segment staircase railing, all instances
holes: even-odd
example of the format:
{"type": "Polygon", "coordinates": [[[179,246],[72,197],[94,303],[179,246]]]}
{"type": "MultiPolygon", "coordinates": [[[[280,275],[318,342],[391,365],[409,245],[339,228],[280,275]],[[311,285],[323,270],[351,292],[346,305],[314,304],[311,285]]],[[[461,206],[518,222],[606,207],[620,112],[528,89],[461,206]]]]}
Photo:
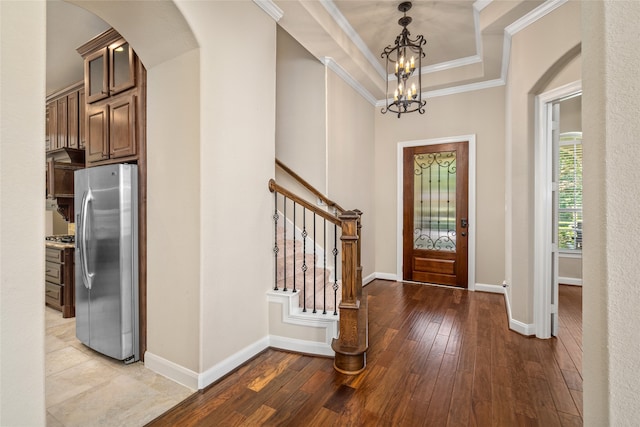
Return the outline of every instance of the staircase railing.
{"type": "Polygon", "coordinates": [[[357,374],[365,368],[366,360],[365,356],[368,345],[368,324],[367,301],[362,289],[361,244],[361,212],[357,210],[347,211],[325,196],[285,165],[276,160],[276,164],[334,211],[330,212],[308,201],[276,183],[272,178],[269,182],[269,189],[274,195],[274,243],[275,277],[274,291],[302,292],[302,311],[326,314],[332,310],[334,315],[340,314],[339,335],[332,343],[332,348],[335,352],[334,366],[340,373],[357,374]],[[307,274],[313,274],[313,280],[308,287],[307,274]],[[318,306],[318,294],[322,295],[322,305],[318,306]],[[327,240],[327,222],[330,228],[330,234],[327,240]],[[321,274],[321,286],[317,286],[321,274]],[[302,284],[297,278],[302,275],[302,284]],[[337,261],[341,253],[341,262],[337,261]],[[342,289],[338,297],[340,285],[342,289]]]}

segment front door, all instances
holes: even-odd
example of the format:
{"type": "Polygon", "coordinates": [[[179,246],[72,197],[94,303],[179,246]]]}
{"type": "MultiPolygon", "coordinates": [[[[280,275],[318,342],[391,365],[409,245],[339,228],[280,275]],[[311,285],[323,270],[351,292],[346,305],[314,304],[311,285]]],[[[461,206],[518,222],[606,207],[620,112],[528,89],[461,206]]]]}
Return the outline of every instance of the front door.
{"type": "Polygon", "coordinates": [[[403,280],[433,283],[468,288],[468,159],[469,145],[468,141],[404,148],[403,155],[403,280]]]}

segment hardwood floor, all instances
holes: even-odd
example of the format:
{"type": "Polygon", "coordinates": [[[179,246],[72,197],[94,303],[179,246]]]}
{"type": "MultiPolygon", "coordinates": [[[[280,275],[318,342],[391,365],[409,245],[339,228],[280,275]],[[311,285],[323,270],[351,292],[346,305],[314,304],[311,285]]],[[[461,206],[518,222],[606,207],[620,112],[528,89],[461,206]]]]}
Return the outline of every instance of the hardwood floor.
{"type": "Polygon", "coordinates": [[[340,375],[332,368],[332,359],[313,357],[268,349],[223,379],[189,398],[148,425],[153,426],[229,426],[233,425],[352,426],[582,426],[581,321],[581,288],[560,286],[560,337],[548,340],[524,337],[508,329],[503,295],[377,280],[365,287],[369,300],[369,348],[365,372],[355,376],[340,375]]]}

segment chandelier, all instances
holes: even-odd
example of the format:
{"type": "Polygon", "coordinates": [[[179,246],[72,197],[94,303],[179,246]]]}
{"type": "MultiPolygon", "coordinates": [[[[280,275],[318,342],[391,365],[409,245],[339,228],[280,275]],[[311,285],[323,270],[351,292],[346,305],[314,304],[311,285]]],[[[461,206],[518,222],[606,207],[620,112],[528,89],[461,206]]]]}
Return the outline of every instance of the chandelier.
{"type": "Polygon", "coordinates": [[[426,102],[422,100],[421,85],[421,61],[425,56],[422,46],[427,42],[421,34],[414,39],[410,39],[410,33],[407,27],[413,20],[405,13],[412,8],[412,3],[407,1],[399,4],[398,10],[405,15],[398,20],[398,24],[403,27],[401,33],[396,37],[394,45],[387,46],[380,56],[386,59],[386,68],[387,72],[385,97],[387,106],[380,111],[384,114],[389,111],[396,113],[398,118],[404,113],[418,111],[424,115],[426,102]],[[390,102],[390,92],[389,85],[391,69],[396,81],[393,102],[390,102]],[[417,67],[417,77],[413,75],[417,67]]]}

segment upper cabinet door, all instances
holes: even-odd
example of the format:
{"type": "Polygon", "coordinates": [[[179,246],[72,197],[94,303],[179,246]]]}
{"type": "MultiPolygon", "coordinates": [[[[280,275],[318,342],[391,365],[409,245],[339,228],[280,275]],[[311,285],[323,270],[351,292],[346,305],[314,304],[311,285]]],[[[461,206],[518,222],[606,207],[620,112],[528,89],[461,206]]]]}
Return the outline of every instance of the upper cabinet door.
{"type": "Polygon", "coordinates": [[[128,42],[124,39],[120,39],[109,46],[109,61],[110,65],[109,88],[110,94],[114,95],[118,93],[131,88],[135,86],[135,56],[133,51],[128,42]]]}
{"type": "Polygon", "coordinates": [[[84,61],[85,73],[85,94],[87,103],[91,103],[109,97],[108,49],[105,47],[87,56],[84,61]]]}

